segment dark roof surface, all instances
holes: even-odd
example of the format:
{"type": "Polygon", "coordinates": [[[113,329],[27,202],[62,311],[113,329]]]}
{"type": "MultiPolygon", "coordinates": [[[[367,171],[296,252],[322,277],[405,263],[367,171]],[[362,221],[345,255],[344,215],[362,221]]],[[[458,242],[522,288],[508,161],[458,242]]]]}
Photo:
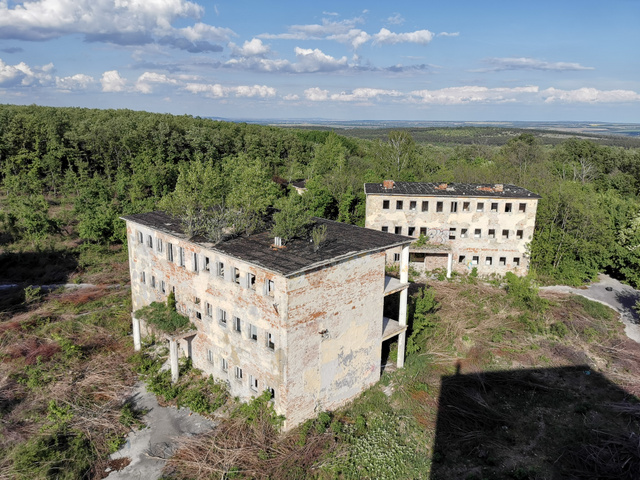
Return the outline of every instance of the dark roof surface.
{"type": "Polygon", "coordinates": [[[440,183],[396,182],[395,181],[393,188],[385,189],[382,183],[364,183],[365,194],[403,195],[430,196],[470,196],[493,197],[518,198],[541,198],[540,196],[524,188],[508,184],[503,184],[500,192],[500,185],[492,184],[440,183]]]}
{"type": "Polygon", "coordinates": [[[273,248],[273,239],[268,231],[248,236],[241,236],[214,244],[210,243],[205,239],[196,237],[189,239],[185,236],[179,220],[162,212],[153,212],[122,216],[123,219],[173,235],[200,245],[210,250],[219,252],[282,274],[288,276],[345,258],[367,252],[384,250],[396,246],[409,244],[416,239],[313,217],[315,225],[326,225],[327,229],[326,239],[318,251],[314,253],[313,244],[309,239],[295,239],[282,248],[273,248]]]}

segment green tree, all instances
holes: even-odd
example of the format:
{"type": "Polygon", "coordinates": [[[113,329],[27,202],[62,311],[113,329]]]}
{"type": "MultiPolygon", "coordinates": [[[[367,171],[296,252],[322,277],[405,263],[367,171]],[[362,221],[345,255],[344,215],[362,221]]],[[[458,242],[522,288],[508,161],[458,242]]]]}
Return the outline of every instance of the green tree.
{"type": "Polygon", "coordinates": [[[295,238],[299,238],[304,236],[312,222],[310,213],[308,212],[300,195],[293,191],[288,197],[281,199],[278,205],[281,209],[273,215],[273,225],[270,233],[275,237],[279,237],[286,243],[295,238]]]}

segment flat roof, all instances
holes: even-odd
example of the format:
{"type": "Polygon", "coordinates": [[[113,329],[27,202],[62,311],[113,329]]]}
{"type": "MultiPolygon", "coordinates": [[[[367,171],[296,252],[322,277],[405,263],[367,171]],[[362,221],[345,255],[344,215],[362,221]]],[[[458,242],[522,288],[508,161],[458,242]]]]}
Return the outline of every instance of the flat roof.
{"type": "Polygon", "coordinates": [[[291,276],[357,255],[385,250],[414,242],[414,238],[374,230],[315,217],[312,218],[316,225],[326,225],[327,229],[326,239],[318,250],[314,252],[314,246],[310,239],[294,239],[281,248],[274,248],[271,232],[265,231],[251,235],[234,237],[214,244],[201,237],[187,238],[179,220],[161,211],[150,212],[123,216],[122,219],[163,232],[201,246],[209,250],[227,255],[286,276],[291,276]]]}
{"type": "Polygon", "coordinates": [[[430,183],[408,182],[393,182],[393,188],[384,188],[383,183],[364,183],[365,194],[370,195],[437,196],[464,196],[487,197],[520,198],[540,198],[542,197],[524,188],[509,184],[478,184],[456,183],[430,183]]]}

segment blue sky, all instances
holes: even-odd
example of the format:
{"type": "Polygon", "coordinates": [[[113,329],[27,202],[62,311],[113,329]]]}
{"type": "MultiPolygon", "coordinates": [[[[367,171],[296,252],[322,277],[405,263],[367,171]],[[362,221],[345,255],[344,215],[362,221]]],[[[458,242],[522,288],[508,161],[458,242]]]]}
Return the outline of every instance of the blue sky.
{"type": "Polygon", "coordinates": [[[231,118],[318,118],[352,120],[443,120],[498,121],[503,120],[640,122],[640,0],[470,1],[339,1],[307,2],[147,0],[0,0],[0,103],[130,109],[231,118]]]}

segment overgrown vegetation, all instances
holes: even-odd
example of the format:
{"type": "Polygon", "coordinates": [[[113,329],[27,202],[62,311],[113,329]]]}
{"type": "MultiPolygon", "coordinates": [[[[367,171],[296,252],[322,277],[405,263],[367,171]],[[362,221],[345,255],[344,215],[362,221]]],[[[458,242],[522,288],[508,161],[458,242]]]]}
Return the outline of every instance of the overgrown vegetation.
{"type": "Polygon", "coordinates": [[[162,332],[169,334],[174,334],[181,331],[184,331],[190,328],[194,328],[188,317],[177,312],[175,308],[175,297],[171,297],[172,291],[166,303],[153,302],[149,305],[138,310],[134,313],[137,318],[144,320],[151,326],[162,332]]]}

